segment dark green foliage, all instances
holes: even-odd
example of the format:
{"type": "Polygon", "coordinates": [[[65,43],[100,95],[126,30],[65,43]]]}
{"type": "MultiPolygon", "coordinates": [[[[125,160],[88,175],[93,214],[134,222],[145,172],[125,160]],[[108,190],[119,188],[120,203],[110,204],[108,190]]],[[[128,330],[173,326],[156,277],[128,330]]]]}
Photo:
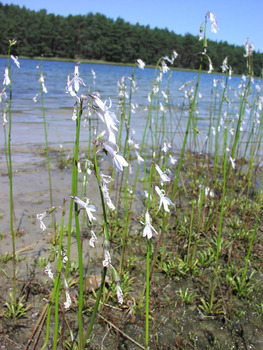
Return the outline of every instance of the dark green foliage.
{"type": "MultiPolygon", "coordinates": [[[[188,33],[184,37],[166,29],[150,28],[149,26],[133,25],[118,17],[116,21],[98,13],[63,17],[58,15],[49,14],[43,9],[37,12],[22,8],[16,5],[4,5],[0,2],[0,28],[1,32],[0,47],[0,54],[6,55],[8,48],[9,40],[15,38],[17,42],[13,54],[31,57],[43,55],[47,57],[54,57],[76,59],[91,59],[112,62],[133,63],[139,57],[148,64],[156,64],[159,58],[171,54],[174,49],[180,54],[174,63],[174,67],[183,68],[198,69],[202,50],[202,44],[197,37],[188,33]]],[[[220,72],[223,59],[228,56],[228,62],[236,74],[246,73],[246,60],[243,56],[245,52],[244,48],[223,42],[208,41],[208,54],[212,60],[215,71],[220,72]]],[[[254,72],[256,76],[261,76],[261,71],[263,67],[263,53],[254,52],[254,72]]],[[[204,59],[203,68],[208,70],[209,62],[204,59]]]]}

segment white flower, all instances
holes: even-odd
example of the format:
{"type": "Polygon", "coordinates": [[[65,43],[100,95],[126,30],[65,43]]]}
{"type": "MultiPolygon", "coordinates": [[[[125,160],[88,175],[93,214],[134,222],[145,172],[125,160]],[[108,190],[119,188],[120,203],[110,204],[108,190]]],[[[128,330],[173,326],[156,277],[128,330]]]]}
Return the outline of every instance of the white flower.
{"type": "Polygon", "coordinates": [[[145,223],[141,222],[144,226],[145,225],[143,232],[143,237],[148,237],[146,238],[151,239],[152,237],[152,231],[154,231],[157,235],[158,233],[151,224],[151,219],[149,214],[148,211],[146,211],[145,216],[145,223]]]}
{"type": "Polygon", "coordinates": [[[66,310],[70,308],[71,303],[72,303],[69,291],[69,287],[68,284],[64,278],[65,293],[66,295],[66,302],[64,302],[64,306],[66,310]]]}
{"type": "Polygon", "coordinates": [[[230,155],[230,161],[233,169],[235,169],[236,165],[235,163],[235,159],[233,159],[230,155]]]}
{"type": "Polygon", "coordinates": [[[44,272],[45,270],[45,272],[51,280],[52,278],[53,280],[53,273],[51,269],[51,266],[50,261],[46,266],[44,272]]]}
{"type": "Polygon", "coordinates": [[[2,118],[3,116],[3,126],[5,126],[7,124],[6,111],[5,109],[3,112],[2,118]]]}
{"type": "Polygon", "coordinates": [[[4,78],[3,85],[7,85],[7,87],[10,83],[10,81],[8,67],[5,68],[4,78]]]}
{"type": "Polygon", "coordinates": [[[167,207],[170,205],[174,206],[174,205],[169,198],[164,196],[164,190],[162,190],[157,186],[155,186],[155,189],[160,198],[159,209],[159,211],[161,207],[163,204],[164,209],[166,212],[170,212],[170,209],[167,207]]]}
{"type": "Polygon", "coordinates": [[[46,230],[46,227],[44,223],[43,224],[43,219],[48,215],[47,211],[44,212],[40,214],[37,214],[37,218],[40,222],[40,229],[44,231],[46,230]]]}
{"type": "Polygon", "coordinates": [[[230,69],[229,68],[227,64],[228,58],[228,57],[227,55],[223,61],[222,66],[221,66],[223,74],[226,70],[230,69]]]}
{"type": "Polygon", "coordinates": [[[47,93],[48,92],[44,82],[44,77],[42,73],[41,73],[40,77],[39,82],[41,82],[42,88],[43,93],[47,93]]]}
{"type": "Polygon", "coordinates": [[[39,95],[39,93],[37,93],[33,98],[32,100],[34,100],[32,101],[36,103],[37,102],[37,98],[39,95]]]}
{"type": "Polygon", "coordinates": [[[91,230],[91,237],[89,241],[89,243],[90,247],[95,248],[95,244],[98,240],[96,235],[95,234],[93,230],[91,230]]]}
{"type": "Polygon", "coordinates": [[[111,210],[115,210],[115,207],[111,200],[110,196],[109,195],[109,191],[107,187],[106,183],[103,182],[102,186],[101,187],[103,193],[104,199],[105,199],[108,206],[111,210]]]}
{"type": "Polygon", "coordinates": [[[178,57],[178,53],[174,50],[172,54],[172,59],[171,60],[173,65],[175,59],[178,57]]]}
{"type": "Polygon", "coordinates": [[[111,99],[109,99],[109,106],[106,106],[106,101],[104,102],[103,103],[99,97],[94,95],[90,95],[94,100],[94,101],[97,106],[97,109],[96,107],[94,108],[96,113],[102,121],[106,126],[109,136],[109,142],[116,144],[116,137],[114,133],[114,132],[118,132],[118,130],[117,126],[119,123],[118,119],[116,117],[115,113],[108,110],[111,108],[112,104],[111,99]]]}
{"type": "Polygon", "coordinates": [[[176,164],[177,160],[176,158],[171,155],[169,155],[170,161],[172,165],[176,164]]]}
{"type": "Polygon", "coordinates": [[[205,187],[205,196],[209,196],[208,195],[211,197],[214,197],[214,194],[213,189],[212,191],[209,187],[205,187]]]}
{"type": "Polygon", "coordinates": [[[219,29],[217,22],[215,18],[215,15],[213,13],[209,12],[208,11],[207,15],[209,18],[211,22],[211,32],[216,33],[217,33],[217,32],[219,29]]]}
{"type": "Polygon", "coordinates": [[[161,62],[161,69],[162,73],[165,73],[169,71],[170,69],[167,65],[165,61],[163,59],[161,62]]]}
{"type": "Polygon", "coordinates": [[[135,152],[137,159],[138,164],[140,164],[144,162],[144,160],[136,150],[135,151],[135,152]]]}
{"type": "Polygon", "coordinates": [[[209,62],[209,69],[207,73],[209,74],[213,72],[212,71],[214,70],[212,63],[211,58],[207,55],[209,62]]]}
{"type": "Polygon", "coordinates": [[[145,64],[141,59],[137,59],[137,64],[140,69],[144,69],[145,65],[145,64]]]}
{"type": "Polygon", "coordinates": [[[247,57],[252,56],[254,49],[254,45],[252,42],[250,45],[249,40],[247,37],[244,45],[246,50],[246,54],[245,52],[244,57],[247,57]]]}
{"type": "Polygon", "coordinates": [[[77,119],[78,113],[77,105],[75,103],[72,116],[72,120],[75,121],[77,119]]]}
{"type": "Polygon", "coordinates": [[[103,266],[105,267],[109,267],[111,263],[111,257],[108,249],[104,249],[104,256],[105,260],[103,262],[103,266]]]}
{"type": "Polygon", "coordinates": [[[116,284],[116,292],[118,300],[119,303],[122,304],[123,304],[123,293],[121,289],[120,283],[118,281],[116,284]]]}
{"type": "Polygon", "coordinates": [[[71,299],[70,295],[68,291],[66,291],[66,302],[64,302],[64,306],[66,310],[70,308],[71,303],[71,299]]]}
{"type": "Polygon", "coordinates": [[[20,64],[18,60],[18,57],[16,56],[11,55],[10,58],[11,56],[11,58],[14,62],[17,67],[20,68],[20,64]]]}
{"type": "Polygon", "coordinates": [[[167,153],[168,149],[166,142],[165,141],[162,149],[162,151],[165,153],[167,153]]]}
{"type": "Polygon", "coordinates": [[[112,162],[114,167],[117,171],[121,172],[123,171],[123,167],[127,167],[129,165],[125,159],[120,155],[119,156],[115,150],[114,152],[114,149],[106,143],[104,143],[104,148],[108,153],[112,159],[112,162]]]}
{"type": "Polygon", "coordinates": [[[80,85],[86,86],[82,79],[82,78],[79,77],[79,67],[78,69],[79,63],[75,65],[75,69],[73,75],[73,79],[72,77],[71,81],[68,75],[67,88],[67,89],[70,93],[73,92],[77,93],[79,91],[80,85]]]}
{"type": "MultiPolygon", "coordinates": [[[[144,189],[144,194],[146,199],[148,199],[149,197],[149,192],[145,190],[144,189]]],[[[152,200],[152,196],[150,194],[150,199],[152,200]]]]}
{"type": "Polygon", "coordinates": [[[86,203],[77,197],[71,196],[70,196],[76,203],[86,210],[87,215],[90,222],[90,223],[94,220],[95,222],[96,218],[93,216],[92,212],[98,211],[97,210],[97,208],[93,205],[89,205],[89,200],[90,199],[86,198],[86,203]]]}
{"type": "Polygon", "coordinates": [[[160,168],[157,164],[155,164],[155,168],[158,173],[159,174],[161,178],[161,182],[163,183],[164,182],[169,182],[170,180],[170,179],[160,168]]]}

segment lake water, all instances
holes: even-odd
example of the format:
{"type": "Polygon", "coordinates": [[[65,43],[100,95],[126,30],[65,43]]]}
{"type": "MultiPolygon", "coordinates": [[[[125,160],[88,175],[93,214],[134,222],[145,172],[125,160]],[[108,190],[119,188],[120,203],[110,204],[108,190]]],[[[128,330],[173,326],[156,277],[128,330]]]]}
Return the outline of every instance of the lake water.
{"type": "MultiPolygon", "coordinates": [[[[12,145],[19,146],[39,145],[44,143],[44,136],[40,98],[36,104],[32,99],[40,91],[39,80],[39,60],[20,59],[21,68],[19,70],[10,59],[13,95],[12,104],[12,145]]],[[[74,142],[75,132],[74,123],[71,118],[75,99],[65,92],[66,82],[68,74],[74,71],[75,62],[45,61],[41,65],[48,93],[44,95],[45,114],[48,127],[48,142],[55,146],[62,144],[74,142]]],[[[118,88],[117,84],[123,76],[130,77],[134,67],[97,64],[81,63],[79,67],[80,76],[87,86],[80,89],[81,93],[85,94],[94,91],[99,92],[101,99],[105,100],[110,97],[113,105],[112,109],[117,115],[118,97],[118,88]],[[91,69],[97,74],[93,85],[91,69]]],[[[136,68],[134,77],[138,90],[133,94],[132,103],[137,104],[136,113],[132,114],[131,125],[137,132],[137,140],[139,143],[140,132],[144,127],[147,115],[145,109],[149,104],[148,95],[151,90],[154,77],[155,69],[149,67],[142,70],[136,68]]],[[[170,106],[175,115],[171,115],[171,120],[177,118],[181,113],[184,101],[188,103],[185,98],[185,90],[195,83],[197,79],[197,72],[172,71],[169,82],[170,96],[170,106]],[[185,89],[179,90],[182,84],[192,81],[185,89]]],[[[209,123],[209,114],[211,94],[214,79],[224,82],[226,77],[216,74],[208,74],[204,72],[201,76],[199,88],[198,113],[198,129],[206,134],[209,123]]],[[[241,77],[232,77],[228,94],[234,102],[235,94],[241,81],[241,77]]],[[[4,70],[7,64],[7,58],[0,58],[0,71],[4,78],[4,70]]],[[[166,90],[169,73],[163,75],[161,89],[166,90]]],[[[82,141],[87,140],[89,130],[81,132],[82,141]]],[[[1,139],[0,147],[4,148],[3,128],[1,128],[1,139]]],[[[187,120],[188,112],[187,106],[182,116],[187,120]]],[[[257,79],[254,84],[262,84],[257,79]]],[[[181,123],[181,133],[185,124],[181,123]]],[[[219,93],[222,87],[219,83],[219,93]]],[[[163,102],[162,94],[159,100],[163,102]]]]}

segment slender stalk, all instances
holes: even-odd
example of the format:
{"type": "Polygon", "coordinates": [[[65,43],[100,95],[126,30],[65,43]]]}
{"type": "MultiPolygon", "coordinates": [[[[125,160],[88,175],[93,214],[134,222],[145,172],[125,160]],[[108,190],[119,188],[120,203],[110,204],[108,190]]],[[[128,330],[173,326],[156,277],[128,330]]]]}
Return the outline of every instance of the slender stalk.
{"type": "Polygon", "coordinates": [[[219,258],[221,250],[221,237],[222,233],[223,217],[224,208],[226,191],[226,185],[227,165],[227,128],[225,128],[224,137],[224,144],[225,149],[224,154],[224,169],[223,186],[222,195],[221,206],[219,224],[218,234],[216,252],[216,259],[215,266],[214,275],[211,292],[210,301],[210,312],[211,312],[213,308],[214,294],[216,284],[216,280],[218,275],[219,267],[219,258]]]}
{"type": "Polygon", "coordinates": [[[178,183],[179,176],[182,165],[183,159],[185,152],[186,144],[188,137],[189,132],[191,123],[192,121],[194,108],[199,85],[200,78],[202,67],[203,55],[201,55],[199,68],[197,80],[194,95],[193,100],[191,104],[190,111],[189,115],[186,129],[182,147],[181,154],[176,174],[173,187],[171,196],[171,200],[173,201],[177,187],[178,183]]]}
{"type": "MultiPolygon", "coordinates": [[[[82,113],[82,105],[83,101],[81,100],[79,108],[78,115],[76,119],[76,128],[75,145],[74,160],[72,172],[71,197],[72,196],[72,197],[77,196],[78,175],[78,171],[77,169],[79,154],[79,148],[80,126],[80,121],[82,113]]],[[[70,203],[69,216],[68,227],[68,231],[67,252],[67,260],[68,258],[66,265],[65,277],[67,278],[69,266],[70,258],[71,235],[72,223],[73,206],[74,200],[71,198],[70,203]]]]}
{"type": "Polygon", "coordinates": [[[13,271],[13,293],[15,305],[14,304],[15,309],[17,305],[16,292],[16,266],[15,237],[13,217],[13,209],[14,211],[13,202],[13,181],[12,170],[11,147],[11,142],[12,120],[11,108],[12,102],[12,87],[11,82],[10,63],[9,61],[10,57],[11,47],[15,42],[10,41],[8,52],[7,61],[8,68],[9,86],[9,90],[8,113],[8,119],[9,117],[8,124],[9,125],[8,132],[8,161],[9,183],[9,192],[10,206],[9,210],[10,214],[10,229],[12,241],[12,249],[13,271]]]}
{"type": "MultiPolygon", "coordinates": [[[[104,227],[104,231],[105,239],[104,244],[109,242],[109,236],[107,223],[107,219],[106,208],[103,193],[101,187],[99,169],[97,161],[96,146],[95,144],[94,149],[94,167],[98,185],[99,187],[101,201],[103,212],[104,227]]],[[[108,267],[104,266],[101,282],[95,305],[94,306],[90,321],[89,326],[84,338],[84,345],[85,345],[88,339],[92,330],[99,305],[101,299],[106,277],[107,272],[107,268],[108,267]]]]}
{"type": "Polygon", "coordinates": [[[149,338],[149,302],[150,284],[150,241],[148,237],[147,238],[147,248],[146,267],[146,296],[145,315],[145,348],[149,347],[148,346],[149,338]]]}
{"type": "Polygon", "coordinates": [[[257,217],[256,222],[254,228],[254,229],[250,242],[248,252],[246,258],[245,266],[244,269],[242,277],[241,288],[243,287],[246,279],[246,276],[248,265],[249,260],[251,251],[252,249],[253,242],[256,235],[258,224],[258,219],[257,217]]]}
{"type": "MultiPolygon", "coordinates": [[[[40,89],[41,101],[42,112],[43,120],[44,131],[45,139],[46,156],[47,162],[48,171],[49,185],[49,190],[50,202],[50,206],[53,207],[52,190],[51,174],[50,167],[49,150],[48,143],[47,130],[45,114],[44,101],[43,93],[44,94],[43,88],[44,80],[42,70],[42,59],[41,62],[39,65],[40,89]]],[[[54,217],[54,213],[52,212],[51,216],[52,218],[52,222],[53,232],[55,232],[55,226],[54,217]]]]}
{"type": "MultiPolygon", "coordinates": [[[[64,227],[64,223],[65,207],[66,200],[64,198],[63,205],[62,213],[61,226],[59,240],[58,255],[57,268],[57,272],[59,279],[62,267],[62,240],[64,227]]],[[[53,343],[53,350],[57,349],[58,334],[59,328],[59,290],[60,282],[56,290],[55,299],[55,329],[53,343]]]]}

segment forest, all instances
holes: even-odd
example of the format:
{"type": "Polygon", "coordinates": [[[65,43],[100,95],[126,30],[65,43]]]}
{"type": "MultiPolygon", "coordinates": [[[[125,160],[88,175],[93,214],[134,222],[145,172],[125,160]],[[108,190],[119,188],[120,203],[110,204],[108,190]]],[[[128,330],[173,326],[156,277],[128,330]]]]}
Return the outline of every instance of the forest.
{"type": "MultiPolygon", "coordinates": [[[[120,18],[114,20],[98,13],[89,13],[85,15],[70,15],[66,17],[47,13],[45,9],[34,11],[15,5],[0,4],[0,29],[1,33],[0,46],[0,54],[6,56],[10,39],[17,39],[17,44],[13,49],[13,55],[28,57],[38,57],[42,55],[47,58],[81,59],[123,63],[134,63],[137,58],[141,58],[147,65],[156,64],[159,58],[171,54],[174,49],[179,54],[174,63],[174,67],[186,69],[198,69],[202,50],[202,44],[197,36],[189,34],[182,36],[166,29],[151,28],[139,24],[133,25],[120,18]]],[[[222,63],[225,57],[228,56],[228,62],[235,74],[241,74],[247,71],[244,47],[229,44],[225,41],[218,42],[209,40],[207,53],[212,60],[215,71],[220,72],[222,63]]],[[[263,53],[256,51],[253,56],[254,76],[262,76],[263,60],[263,53]]],[[[209,61],[204,59],[203,70],[208,69],[209,61]]]]}

